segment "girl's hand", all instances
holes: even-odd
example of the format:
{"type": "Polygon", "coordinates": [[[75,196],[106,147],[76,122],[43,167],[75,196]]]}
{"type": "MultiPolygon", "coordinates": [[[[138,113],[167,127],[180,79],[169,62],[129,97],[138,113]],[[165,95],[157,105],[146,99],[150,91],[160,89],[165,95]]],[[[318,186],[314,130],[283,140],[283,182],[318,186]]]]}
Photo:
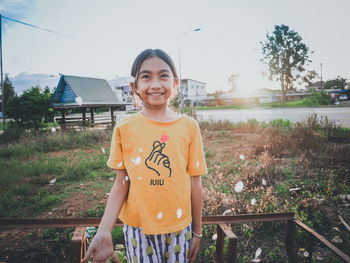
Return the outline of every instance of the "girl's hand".
{"type": "Polygon", "coordinates": [[[187,257],[189,263],[193,263],[195,260],[197,256],[199,250],[200,240],[202,239],[195,236],[193,236],[192,239],[191,243],[187,257]]]}
{"type": "Polygon", "coordinates": [[[93,239],[89,247],[85,257],[82,259],[81,263],[85,263],[89,259],[92,254],[93,256],[93,262],[110,262],[108,258],[112,257],[113,261],[119,263],[121,263],[120,262],[117,257],[114,250],[113,245],[111,233],[97,233],[95,237],[93,239]]]}

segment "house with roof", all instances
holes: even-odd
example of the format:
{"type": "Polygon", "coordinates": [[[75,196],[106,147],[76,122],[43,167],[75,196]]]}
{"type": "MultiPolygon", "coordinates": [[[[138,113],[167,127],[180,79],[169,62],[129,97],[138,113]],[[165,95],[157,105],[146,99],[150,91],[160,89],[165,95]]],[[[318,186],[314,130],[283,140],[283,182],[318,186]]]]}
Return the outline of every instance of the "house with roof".
{"type": "Polygon", "coordinates": [[[181,84],[179,92],[182,96],[182,100],[184,101],[188,100],[193,105],[197,105],[202,104],[204,105],[207,98],[206,85],[206,83],[187,78],[181,80],[181,84]]]}
{"type": "Polygon", "coordinates": [[[51,100],[50,105],[53,109],[61,111],[62,117],[60,120],[64,127],[67,119],[66,116],[67,110],[77,108],[81,109],[82,117],[81,119],[84,126],[85,125],[88,118],[93,126],[95,122],[94,113],[97,108],[104,108],[109,107],[111,115],[111,123],[115,123],[114,110],[122,105],[131,104],[119,100],[106,80],[102,79],[65,75],[61,75],[59,82],[51,100]],[[90,110],[90,118],[86,117],[86,111],[90,110]]]}
{"type": "MultiPolygon", "coordinates": [[[[108,80],[108,82],[112,89],[115,93],[116,94],[119,101],[127,103],[135,103],[133,98],[132,89],[130,85],[130,77],[126,76],[122,77],[118,77],[110,80],[108,80]]],[[[134,107],[122,106],[124,107],[120,107],[123,109],[133,108],[134,107]]]]}

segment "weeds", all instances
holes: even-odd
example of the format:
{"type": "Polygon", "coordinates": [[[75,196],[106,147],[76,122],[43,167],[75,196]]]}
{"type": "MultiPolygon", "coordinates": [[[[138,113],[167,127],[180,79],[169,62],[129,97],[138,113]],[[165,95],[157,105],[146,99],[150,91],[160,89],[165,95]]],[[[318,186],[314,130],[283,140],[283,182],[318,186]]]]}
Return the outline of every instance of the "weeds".
{"type": "Polygon", "coordinates": [[[98,130],[94,131],[77,132],[75,131],[68,132],[52,133],[43,134],[40,136],[31,135],[29,134],[20,138],[18,141],[12,144],[0,147],[0,158],[11,158],[9,157],[27,158],[35,154],[40,153],[44,153],[62,150],[67,150],[94,146],[98,143],[109,141],[111,137],[111,130],[98,130]]]}
{"type": "MultiPolygon", "coordinates": [[[[296,217],[330,240],[334,234],[332,228],[338,224],[337,214],[344,202],[340,196],[350,194],[350,180],[348,176],[350,169],[350,129],[339,127],[325,118],[314,115],[307,122],[294,124],[287,120],[280,119],[267,123],[261,123],[255,120],[235,124],[227,121],[215,121],[200,122],[209,174],[203,177],[203,214],[208,215],[220,215],[224,213],[257,213],[294,211],[296,217]],[[235,192],[235,185],[241,181],[244,185],[243,191],[235,192]]],[[[86,202],[93,204],[77,212],[77,216],[99,217],[103,214],[106,197],[112,183],[109,178],[115,178],[115,172],[107,168],[106,164],[109,148],[105,147],[107,154],[101,153],[101,146],[109,144],[111,131],[106,131],[47,134],[37,137],[20,138],[18,142],[0,147],[0,178],[2,182],[0,186],[0,217],[32,217],[46,212],[64,201],[69,204],[72,194],[78,194],[86,202]],[[49,185],[52,179],[57,179],[54,184],[49,185]]],[[[279,223],[260,223],[256,224],[236,224],[231,227],[239,238],[238,249],[238,262],[247,262],[251,261],[258,246],[263,248],[263,262],[286,262],[283,225],[279,223]]],[[[211,238],[216,232],[215,226],[206,226],[203,230],[204,236],[199,254],[199,262],[215,262],[215,241],[211,238]]],[[[307,246],[308,239],[305,233],[298,230],[299,263],[304,261],[302,254],[307,246]]],[[[61,234],[54,231],[46,233],[53,242],[61,241],[70,244],[61,238],[61,234]]],[[[121,228],[116,228],[113,232],[113,240],[119,244],[123,242],[121,228]]],[[[317,248],[319,253],[330,262],[335,262],[328,252],[317,248]]],[[[350,245],[346,234],[338,234],[344,241],[342,248],[349,249],[350,245]]],[[[52,255],[52,250],[43,250],[48,258],[52,255]]],[[[122,248],[118,253],[124,258],[125,252],[122,248]]],[[[187,114],[196,117],[195,109],[187,114]]],[[[57,252],[57,258],[62,257],[62,252],[57,252]]],[[[68,239],[70,233],[64,233],[68,239]]]]}

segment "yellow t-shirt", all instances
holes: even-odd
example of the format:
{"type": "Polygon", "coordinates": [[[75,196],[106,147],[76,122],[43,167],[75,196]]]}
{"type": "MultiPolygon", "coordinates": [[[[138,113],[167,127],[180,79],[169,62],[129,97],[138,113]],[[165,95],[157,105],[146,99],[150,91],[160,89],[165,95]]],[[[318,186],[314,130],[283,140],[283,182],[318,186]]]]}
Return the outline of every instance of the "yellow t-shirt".
{"type": "Polygon", "coordinates": [[[114,129],[111,144],[110,154],[107,165],[114,169],[126,169],[130,182],[128,196],[118,217],[125,223],[134,227],[142,227],[144,234],[159,234],[175,232],[187,227],[192,222],[191,207],[191,189],[190,176],[199,176],[207,173],[200,131],[198,124],[194,119],[184,115],[172,122],[159,122],[148,119],[141,112],[118,122],[114,129]]]}

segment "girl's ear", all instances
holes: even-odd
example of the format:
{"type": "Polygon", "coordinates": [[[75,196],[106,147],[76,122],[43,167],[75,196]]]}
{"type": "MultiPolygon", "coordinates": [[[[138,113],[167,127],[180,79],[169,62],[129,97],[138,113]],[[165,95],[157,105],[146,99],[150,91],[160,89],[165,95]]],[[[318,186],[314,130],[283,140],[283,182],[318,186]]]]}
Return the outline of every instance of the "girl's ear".
{"type": "Polygon", "coordinates": [[[136,86],[135,82],[130,82],[130,85],[132,89],[132,92],[134,95],[137,94],[136,90],[136,86]]]}
{"type": "Polygon", "coordinates": [[[174,80],[172,93],[170,99],[171,102],[175,97],[178,91],[178,85],[179,81],[176,77],[174,80]]]}
{"type": "Polygon", "coordinates": [[[173,88],[173,94],[176,94],[178,90],[179,80],[180,79],[176,78],[174,79],[173,88]]]}

